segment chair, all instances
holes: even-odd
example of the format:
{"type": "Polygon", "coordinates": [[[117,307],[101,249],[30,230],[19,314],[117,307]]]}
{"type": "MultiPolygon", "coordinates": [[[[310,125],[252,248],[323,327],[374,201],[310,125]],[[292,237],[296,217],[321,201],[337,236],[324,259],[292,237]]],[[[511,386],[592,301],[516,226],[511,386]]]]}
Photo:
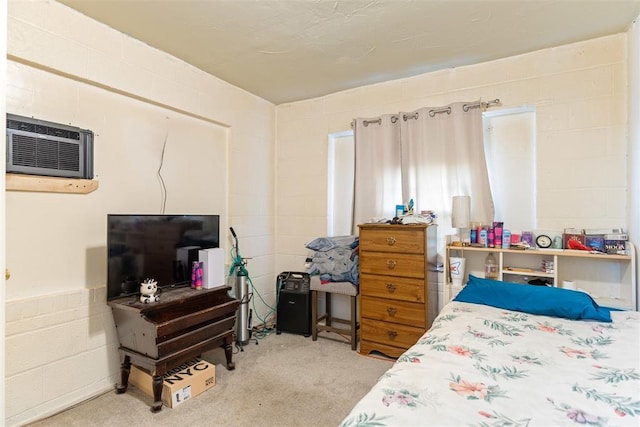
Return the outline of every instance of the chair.
{"type": "Polygon", "coordinates": [[[312,340],[316,342],[319,331],[335,332],[344,336],[351,344],[352,351],[357,349],[357,335],[358,325],[356,319],[357,314],[356,305],[358,290],[357,286],[349,282],[330,282],[322,284],[318,276],[311,276],[310,286],[312,299],[311,304],[312,316],[311,320],[312,336],[312,340]],[[334,317],[331,313],[331,294],[340,294],[350,296],[351,316],[349,320],[334,317]],[[318,318],[318,293],[321,292],[325,294],[325,314],[318,318]],[[333,322],[349,325],[349,328],[338,328],[333,326],[333,322]],[[324,320],[324,324],[320,323],[324,320]]]}

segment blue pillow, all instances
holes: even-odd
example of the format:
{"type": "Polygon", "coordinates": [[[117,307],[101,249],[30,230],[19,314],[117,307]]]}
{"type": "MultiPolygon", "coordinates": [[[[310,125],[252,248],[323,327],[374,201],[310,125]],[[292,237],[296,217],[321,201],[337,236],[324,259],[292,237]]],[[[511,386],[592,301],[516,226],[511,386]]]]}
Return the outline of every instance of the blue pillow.
{"type": "Polygon", "coordinates": [[[544,315],[565,318],[575,320],[582,320],[586,319],[607,322],[611,322],[610,310],[600,306],[587,294],[583,292],[553,287],[520,284],[479,278],[469,274],[469,281],[453,300],[455,301],[482,304],[505,309],[540,315],[544,315]]]}

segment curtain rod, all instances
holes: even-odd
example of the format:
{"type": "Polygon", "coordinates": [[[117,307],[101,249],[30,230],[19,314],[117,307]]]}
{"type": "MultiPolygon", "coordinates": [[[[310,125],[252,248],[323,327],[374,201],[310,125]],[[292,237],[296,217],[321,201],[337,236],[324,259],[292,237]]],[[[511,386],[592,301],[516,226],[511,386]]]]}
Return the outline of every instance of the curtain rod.
{"type": "Polygon", "coordinates": [[[463,106],[463,111],[467,111],[471,108],[479,108],[477,107],[488,108],[492,106],[492,105],[496,105],[500,104],[500,99],[496,98],[496,99],[485,102],[483,102],[479,101],[475,103],[465,104],[463,106]]]}
{"type": "MultiPolygon", "coordinates": [[[[472,103],[464,104],[462,108],[464,112],[468,112],[471,108],[488,108],[495,104],[500,104],[500,99],[496,99],[485,102],[480,101],[472,103]]],[[[444,108],[438,109],[433,109],[429,111],[429,116],[433,117],[437,114],[441,113],[445,113],[450,114],[451,112],[451,107],[444,108]]],[[[408,115],[410,116],[404,115],[403,117],[405,121],[410,118],[417,118],[417,113],[414,115],[408,115]]]]}
{"type": "MultiPolygon", "coordinates": [[[[473,108],[488,108],[494,105],[500,104],[500,99],[496,98],[496,99],[485,102],[480,101],[472,103],[463,104],[463,111],[466,112],[473,108]]],[[[451,107],[444,108],[438,109],[433,109],[429,111],[429,116],[433,118],[436,114],[443,113],[451,114],[451,107]]],[[[368,120],[364,120],[363,123],[364,126],[368,126],[370,124],[382,124],[382,118],[378,118],[376,119],[368,120]]],[[[402,117],[405,121],[409,119],[418,119],[418,113],[416,112],[408,115],[404,113],[402,117]]],[[[392,123],[394,123],[400,118],[394,114],[391,118],[392,123]]],[[[355,119],[351,121],[351,127],[353,128],[355,125],[355,119]]]]}

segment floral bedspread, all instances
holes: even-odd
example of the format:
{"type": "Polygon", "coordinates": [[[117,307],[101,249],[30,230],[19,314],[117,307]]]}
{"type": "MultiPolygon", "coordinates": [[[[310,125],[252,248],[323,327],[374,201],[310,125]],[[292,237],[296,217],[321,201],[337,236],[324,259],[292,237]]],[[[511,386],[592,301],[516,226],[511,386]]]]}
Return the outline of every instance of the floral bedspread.
{"type": "Polygon", "coordinates": [[[631,311],[612,312],[613,323],[576,321],[509,311],[482,305],[458,302],[452,302],[444,307],[431,328],[417,343],[405,352],[342,422],[340,426],[561,426],[572,425],[607,426],[640,426],[640,313],[631,311]]]}

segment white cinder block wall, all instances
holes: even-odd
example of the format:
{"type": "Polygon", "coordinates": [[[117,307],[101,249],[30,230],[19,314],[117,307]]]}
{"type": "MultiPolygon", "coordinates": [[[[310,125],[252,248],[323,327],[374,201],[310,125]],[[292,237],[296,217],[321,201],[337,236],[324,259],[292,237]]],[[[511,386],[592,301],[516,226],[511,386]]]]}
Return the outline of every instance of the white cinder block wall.
{"type": "MultiPolygon", "coordinates": [[[[538,108],[538,216],[541,228],[562,228],[568,224],[585,227],[625,224],[626,95],[626,33],[511,58],[384,83],[277,107],[91,20],[51,0],[8,1],[8,56],[7,111],[96,129],[96,171],[101,188],[87,196],[7,192],[7,265],[13,276],[6,284],[6,425],[19,425],[48,415],[113,387],[119,373],[116,341],[111,315],[104,301],[105,261],[105,214],[111,210],[157,212],[160,206],[157,183],[148,176],[132,176],[137,157],[157,155],[157,140],[178,130],[195,130],[196,149],[211,150],[209,160],[223,172],[203,177],[212,183],[204,188],[192,185],[201,175],[170,174],[172,189],[167,209],[175,211],[220,211],[223,216],[223,235],[230,224],[238,231],[243,256],[252,258],[248,267],[255,284],[267,301],[273,301],[276,272],[301,269],[306,255],[303,243],[326,232],[326,165],[328,133],[348,130],[351,119],[464,100],[501,98],[504,108],[527,104],[538,108]],[[594,175],[592,167],[606,161],[611,174],[594,175]],[[70,367],[82,375],[67,376],[70,367]]],[[[185,159],[177,153],[171,157],[177,170],[185,159]]]]}
{"type": "MultiPolygon", "coordinates": [[[[350,130],[351,119],[358,117],[374,117],[381,114],[412,110],[427,106],[438,107],[452,102],[500,99],[503,108],[531,105],[537,108],[537,188],[536,201],[539,230],[560,230],[566,227],[609,227],[628,224],[627,208],[627,33],[610,36],[475,65],[433,72],[415,77],[362,87],[314,99],[277,106],[277,233],[278,238],[276,270],[281,271],[302,267],[308,252],[303,245],[314,238],[326,234],[327,145],[328,134],[350,130]]],[[[432,300],[437,297],[442,307],[443,295],[441,291],[428,295],[432,300]]],[[[348,308],[345,304],[338,309],[346,314],[348,308]]]]}
{"type": "Polygon", "coordinates": [[[50,411],[59,410],[74,402],[80,402],[102,390],[113,387],[113,375],[119,368],[118,360],[113,355],[118,345],[111,313],[105,303],[104,287],[98,287],[9,301],[6,306],[7,377],[5,382],[7,425],[21,424],[28,419],[38,418],[50,411]]]}
{"type": "Polygon", "coordinates": [[[161,191],[156,173],[164,140],[168,141],[162,171],[167,187],[166,213],[217,213],[221,215],[221,244],[228,250],[232,242],[227,226],[233,226],[240,236],[242,255],[252,258],[249,266],[255,286],[269,299],[274,300],[274,185],[275,109],[274,105],[94,21],[52,0],[9,1],[7,21],[7,112],[88,128],[95,132],[95,171],[100,189],[88,195],[6,192],[6,263],[12,278],[6,282],[6,400],[5,425],[20,425],[44,417],[112,388],[119,378],[119,361],[113,319],[105,300],[106,264],[106,213],[161,213],[161,191]]]}

